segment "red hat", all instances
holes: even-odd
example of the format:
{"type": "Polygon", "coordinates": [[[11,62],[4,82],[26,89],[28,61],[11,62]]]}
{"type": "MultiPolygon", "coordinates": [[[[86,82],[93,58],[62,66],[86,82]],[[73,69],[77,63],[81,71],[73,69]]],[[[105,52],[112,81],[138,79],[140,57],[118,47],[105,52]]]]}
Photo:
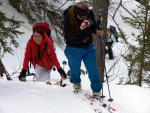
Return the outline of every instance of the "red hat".
{"type": "Polygon", "coordinates": [[[33,26],[33,30],[34,29],[38,27],[42,27],[44,32],[49,32],[50,28],[49,29],[49,24],[45,22],[40,22],[42,23],[37,23],[33,26]]]}

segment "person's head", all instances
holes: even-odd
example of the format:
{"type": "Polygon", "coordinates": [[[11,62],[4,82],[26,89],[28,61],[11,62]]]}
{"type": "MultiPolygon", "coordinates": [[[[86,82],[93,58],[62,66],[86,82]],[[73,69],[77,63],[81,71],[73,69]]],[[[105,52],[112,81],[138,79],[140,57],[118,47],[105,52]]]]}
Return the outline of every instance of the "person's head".
{"type": "Polygon", "coordinates": [[[75,13],[79,19],[83,20],[87,18],[89,12],[88,5],[86,2],[79,2],[75,4],[75,13]]]}
{"type": "Polygon", "coordinates": [[[50,26],[49,28],[49,23],[45,22],[41,22],[39,23],[35,23],[35,26],[34,24],[33,29],[37,27],[42,27],[43,30],[47,35],[49,38],[51,34],[50,26]]]}
{"type": "Polygon", "coordinates": [[[89,11],[88,6],[86,2],[79,2],[77,3],[69,9],[69,15],[71,22],[71,30],[73,30],[77,28],[79,28],[80,24],[79,26],[78,23],[76,19],[77,18],[81,20],[82,20],[86,19],[89,13],[89,11]]]}
{"type": "Polygon", "coordinates": [[[110,35],[111,33],[111,29],[109,28],[107,28],[107,35],[110,35]]]}
{"type": "Polygon", "coordinates": [[[33,40],[39,45],[41,45],[42,38],[44,38],[44,31],[42,27],[35,27],[37,28],[33,28],[33,40]]]}

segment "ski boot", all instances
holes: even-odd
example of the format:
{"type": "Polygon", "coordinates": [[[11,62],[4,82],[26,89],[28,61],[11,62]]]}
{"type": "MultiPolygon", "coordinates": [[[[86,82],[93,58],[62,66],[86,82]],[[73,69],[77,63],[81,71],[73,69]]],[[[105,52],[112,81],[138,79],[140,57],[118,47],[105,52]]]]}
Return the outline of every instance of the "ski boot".
{"type": "Polygon", "coordinates": [[[100,100],[100,92],[93,92],[93,99],[100,100]]]}
{"type": "Polygon", "coordinates": [[[73,84],[74,93],[76,94],[81,91],[81,84],[80,83],[78,84],[73,84]]]}

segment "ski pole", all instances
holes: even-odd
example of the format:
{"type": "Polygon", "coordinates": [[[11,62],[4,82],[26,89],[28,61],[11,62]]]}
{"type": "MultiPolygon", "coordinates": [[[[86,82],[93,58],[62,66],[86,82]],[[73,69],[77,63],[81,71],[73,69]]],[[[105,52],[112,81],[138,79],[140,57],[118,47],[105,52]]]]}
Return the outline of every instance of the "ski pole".
{"type": "MultiPolygon", "coordinates": [[[[103,37],[99,36],[100,43],[101,51],[101,71],[102,69],[102,62],[103,50],[102,42],[102,38],[103,37]]],[[[106,97],[104,95],[103,92],[103,82],[102,84],[102,96],[100,96],[102,99],[106,97]]]]}
{"type": "Polygon", "coordinates": [[[101,99],[104,100],[102,99],[106,97],[103,95],[103,82],[102,84],[102,95],[99,97],[103,98],[101,99]]]}
{"type": "Polygon", "coordinates": [[[105,66],[106,78],[108,89],[109,93],[109,97],[108,101],[110,101],[110,102],[114,100],[111,98],[109,85],[108,80],[107,71],[106,70],[106,66],[105,66]]]}

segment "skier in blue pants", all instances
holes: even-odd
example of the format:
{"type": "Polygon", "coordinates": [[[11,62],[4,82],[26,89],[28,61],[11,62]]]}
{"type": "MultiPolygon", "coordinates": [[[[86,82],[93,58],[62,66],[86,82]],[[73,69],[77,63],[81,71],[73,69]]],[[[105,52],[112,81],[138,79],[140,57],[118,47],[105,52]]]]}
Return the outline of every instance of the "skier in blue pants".
{"type": "Polygon", "coordinates": [[[99,92],[101,89],[101,82],[97,67],[96,56],[96,51],[92,43],[91,45],[89,45],[87,49],[83,48],[73,48],[69,46],[66,47],[65,52],[66,55],[68,59],[68,63],[71,70],[71,74],[70,81],[75,84],[77,84],[81,82],[80,76],[81,74],[81,69],[80,71],[81,63],[82,59],[88,72],[89,78],[91,82],[91,87],[94,93],[95,92],[99,92]]]}
{"type": "Polygon", "coordinates": [[[95,20],[94,15],[92,11],[88,9],[88,6],[86,2],[80,2],[78,3],[77,3],[73,6],[69,7],[68,11],[66,12],[70,13],[66,15],[64,19],[64,35],[65,41],[67,45],[65,49],[65,54],[67,58],[71,73],[70,75],[70,79],[71,83],[73,83],[74,92],[79,92],[81,89],[81,80],[80,76],[81,74],[81,70],[80,70],[82,59],[84,63],[88,73],[91,84],[91,88],[93,92],[93,97],[95,98],[99,98],[100,96],[100,92],[102,88],[102,84],[98,70],[96,59],[96,51],[94,45],[92,44],[93,40],[92,33],[94,33],[100,36],[104,35],[102,30],[97,30],[96,27],[96,23],[94,23],[95,20]],[[93,22],[93,24],[87,24],[91,21],[88,20],[92,20],[93,22]]]}

